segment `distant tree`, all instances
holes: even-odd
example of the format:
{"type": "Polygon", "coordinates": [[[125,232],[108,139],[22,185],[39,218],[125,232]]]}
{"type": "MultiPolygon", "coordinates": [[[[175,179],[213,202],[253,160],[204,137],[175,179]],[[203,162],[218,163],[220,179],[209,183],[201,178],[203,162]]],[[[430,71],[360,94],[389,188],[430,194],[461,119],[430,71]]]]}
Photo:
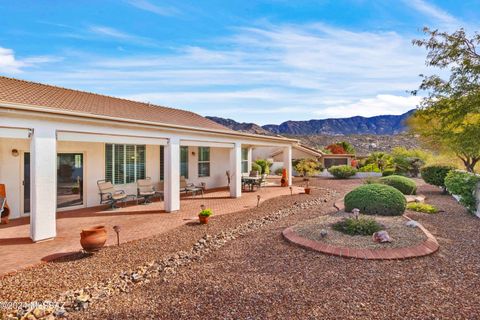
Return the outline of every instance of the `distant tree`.
{"type": "Polygon", "coordinates": [[[416,94],[420,91],[426,92],[427,96],[423,99],[419,108],[409,123],[412,130],[421,136],[422,140],[438,150],[454,154],[461,159],[467,171],[473,172],[476,165],[480,160],[480,145],[479,141],[480,133],[480,48],[480,33],[475,33],[470,38],[463,29],[450,33],[423,28],[427,38],[413,41],[414,45],[426,48],[427,52],[426,65],[450,70],[448,79],[442,79],[439,75],[424,76],[419,89],[412,92],[416,94]]]}
{"type": "Polygon", "coordinates": [[[364,164],[366,165],[375,164],[382,172],[386,169],[393,168],[394,165],[393,158],[390,154],[383,152],[373,152],[371,155],[364,160],[364,164]]]}
{"type": "Polygon", "coordinates": [[[333,154],[346,154],[346,151],[342,146],[335,143],[335,144],[328,145],[325,149],[329,151],[333,154]]]}
{"type": "Polygon", "coordinates": [[[337,143],[339,145],[344,149],[347,154],[355,154],[355,150],[353,146],[353,145],[348,142],[344,141],[337,143]]]}

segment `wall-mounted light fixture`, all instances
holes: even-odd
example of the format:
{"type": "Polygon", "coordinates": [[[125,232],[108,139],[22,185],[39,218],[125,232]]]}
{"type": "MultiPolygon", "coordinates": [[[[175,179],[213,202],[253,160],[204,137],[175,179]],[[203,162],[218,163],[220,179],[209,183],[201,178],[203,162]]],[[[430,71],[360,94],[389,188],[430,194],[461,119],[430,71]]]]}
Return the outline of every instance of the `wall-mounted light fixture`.
{"type": "Polygon", "coordinates": [[[195,154],[195,151],[192,151],[191,155],[192,153],[192,156],[195,156],[196,152],[195,154]]]}
{"type": "Polygon", "coordinates": [[[19,155],[19,151],[16,149],[12,149],[11,153],[13,157],[18,157],[19,155]]]}

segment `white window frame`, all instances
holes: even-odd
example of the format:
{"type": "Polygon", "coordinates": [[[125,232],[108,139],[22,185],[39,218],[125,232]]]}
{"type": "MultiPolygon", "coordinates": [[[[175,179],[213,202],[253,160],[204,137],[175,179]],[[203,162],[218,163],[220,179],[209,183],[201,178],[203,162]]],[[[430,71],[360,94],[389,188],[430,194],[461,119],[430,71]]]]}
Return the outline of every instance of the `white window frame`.
{"type": "MultiPolygon", "coordinates": [[[[146,145],[141,145],[119,144],[111,143],[112,147],[112,153],[111,157],[112,161],[111,180],[112,184],[117,185],[129,184],[134,183],[138,180],[137,163],[139,157],[135,156],[134,163],[134,182],[127,182],[127,170],[125,169],[127,166],[127,146],[134,146],[134,154],[137,155],[137,147],[142,146],[144,149],[145,154],[144,159],[144,179],[147,175],[146,170],[146,163],[147,159],[146,154],[146,145]],[[123,173],[123,182],[119,183],[115,182],[115,171],[116,165],[115,160],[115,154],[116,150],[115,146],[119,145],[123,145],[123,151],[124,155],[123,160],[123,164],[124,168],[123,173]]],[[[107,152],[106,148],[107,144],[105,144],[105,158],[107,152]]],[[[106,174],[107,166],[105,166],[105,178],[106,174]]]]}
{"type": "Polygon", "coordinates": [[[209,147],[198,147],[198,177],[210,177],[211,173],[210,171],[211,169],[211,164],[210,166],[211,158],[211,148],[209,147]],[[208,153],[209,157],[208,156],[208,161],[202,160],[200,160],[201,151],[200,150],[201,148],[205,148],[208,149],[208,153]],[[208,170],[208,175],[201,175],[200,170],[200,164],[208,164],[209,169],[208,170]]]}

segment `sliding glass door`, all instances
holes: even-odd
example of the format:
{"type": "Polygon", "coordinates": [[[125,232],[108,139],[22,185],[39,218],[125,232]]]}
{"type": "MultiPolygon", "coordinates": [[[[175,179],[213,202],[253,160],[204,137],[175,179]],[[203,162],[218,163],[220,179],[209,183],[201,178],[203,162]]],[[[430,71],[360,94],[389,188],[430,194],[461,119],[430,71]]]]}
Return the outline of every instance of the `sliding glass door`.
{"type": "Polygon", "coordinates": [[[83,182],[84,178],[83,161],[83,153],[59,153],[57,156],[57,207],[62,208],[76,206],[80,206],[84,204],[83,195],[83,182]]]}

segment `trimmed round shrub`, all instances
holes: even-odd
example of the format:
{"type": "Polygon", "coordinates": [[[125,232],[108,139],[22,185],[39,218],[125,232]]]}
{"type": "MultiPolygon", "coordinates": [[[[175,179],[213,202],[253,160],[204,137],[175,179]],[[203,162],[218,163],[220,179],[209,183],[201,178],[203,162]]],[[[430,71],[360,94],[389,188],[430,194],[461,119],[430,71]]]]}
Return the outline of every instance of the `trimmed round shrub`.
{"type": "Polygon", "coordinates": [[[403,176],[395,175],[390,175],[392,176],[383,177],[378,180],[380,183],[385,184],[391,186],[395,188],[401,192],[406,195],[411,195],[416,194],[416,191],[417,187],[415,183],[412,179],[403,176]]]}
{"type": "Polygon", "coordinates": [[[387,168],[389,169],[385,169],[382,173],[382,176],[386,177],[387,176],[395,175],[395,172],[396,170],[392,168],[387,168]]]}
{"type": "Polygon", "coordinates": [[[404,195],[399,191],[391,186],[380,184],[370,184],[366,185],[363,185],[355,189],[347,194],[344,200],[346,212],[351,212],[354,208],[358,208],[361,213],[365,214],[389,216],[395,216],[402,215],[404,212],[407,204],[404,195]]]}
{"type": "Polygon", "coordinates": [[[421,175],[424,181],[429,184],[440,187],[445,188],[445,179],[448,173],[453,170],[456,169],[451,166],[433,165],[431,166],[427,166],[422,168],[421,171],[421,175]]]}
{"type": "Polygon", "coordinates": [[[354,168],[349,165],[340,165],[338,166],[333,166],[328,169],[328,172],[338,179],[346,179],[353,176],[357,173],[357,169],[354,168]]]}

